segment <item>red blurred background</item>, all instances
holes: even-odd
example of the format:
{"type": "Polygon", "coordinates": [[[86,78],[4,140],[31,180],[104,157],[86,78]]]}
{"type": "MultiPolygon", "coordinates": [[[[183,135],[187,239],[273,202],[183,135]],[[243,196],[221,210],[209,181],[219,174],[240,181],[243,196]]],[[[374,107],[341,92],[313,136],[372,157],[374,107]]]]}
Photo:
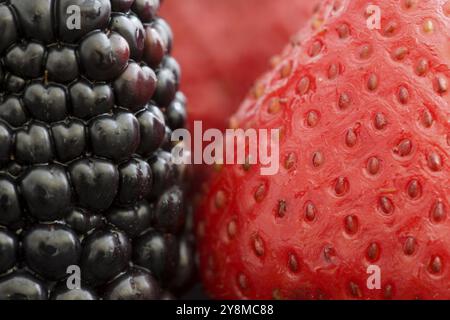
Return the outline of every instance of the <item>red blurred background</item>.
{"type": "Polygon", "coordinates": [[[188,98],[190,121],[203,119],[203,127],[224,129],[227,124],[228,117],[235,111],[258,76],[268,69],[270,58],[282,50],[293,34],[306,24],[319,0],[164,0],[161,12],[161,16],[168,20],[174,30],[174,55],[182,67],[182,89],[188,98]]]}

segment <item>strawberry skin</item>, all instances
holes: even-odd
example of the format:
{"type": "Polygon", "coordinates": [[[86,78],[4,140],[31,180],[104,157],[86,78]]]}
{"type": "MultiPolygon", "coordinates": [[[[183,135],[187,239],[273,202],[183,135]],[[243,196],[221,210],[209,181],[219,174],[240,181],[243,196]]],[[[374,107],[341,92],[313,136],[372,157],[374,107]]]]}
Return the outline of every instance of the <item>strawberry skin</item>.
{"type": "Polygon", "coordinates": [[[311,23],[314,27],[303,30],[292,44],[285,49],[277,66],[263,77],[233,119],[232,124],[243,128],[280,128],[282,133],[280,147],[280,172],[273,176],[260,176],[260,166],[225,165],[211,182],[197,216],[197,233],[199,242],[201,273],[206,290],[215,298],[238,299],[450,299],[450,94],[448,84],[450,77],[450,4],[445,0],[374,0],[370,2],[381,8],[381,30],[371,30],[366,26],[368,1],[358,0],[325,1],[311,23]],[[367,268],[371,265],[379,266],[381,273],[381,289],[369,289],[367,268]]]}
{"type": "Polygon", "coordinates": [[[177,0],[166,1],[161,13],[168,19],[173,29],[177,44],[174,48],[174,55],[181,64],[183,71],[183,90],[189,99],[190,113],[190,120],[202,120],[205,128],[225,129],[230,116],[234,113],[255,79],[267,69],[271,56],[279,52],[292,35],[308,21],[319,0],[204,0],[184,0],[181,6],[177,0]]]}

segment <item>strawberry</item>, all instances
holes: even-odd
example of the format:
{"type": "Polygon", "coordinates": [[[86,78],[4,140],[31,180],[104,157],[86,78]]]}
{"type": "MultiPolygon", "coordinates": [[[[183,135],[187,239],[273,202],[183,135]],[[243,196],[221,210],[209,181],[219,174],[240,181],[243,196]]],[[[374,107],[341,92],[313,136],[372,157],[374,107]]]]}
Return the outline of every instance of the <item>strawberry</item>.
{"type": "Polygon", "coordinates": [[[225,129],[229,117],[236,109],[253,83],[254,79],[266,70],[270,57],[279,51],[292,34],[305,24],[311,16],[314,8],[319,0],[226,0],[221,1],[201,0],[185,0],[181,6],[177,0],[166,1],[161,13],[168,19],[173,29],[177,44],[174,49],[174,55],[181,64],[183,71],[183,90],[189,98],[190,120],[203,120],[205,128],[225,129]]]}
{"type": "Polygon", "coordinates": [[[296,40],[285,49],[277,66],[258,81],[258,88],[243,104],[232,122],[241,128],[281,128],[280,171],[274,176],[261,176],[260,165],[225,165],[211,183],[197,217],[201,272],[205,288],[213,298],[255,299],[450,299],[450,94],[448,84],[450,76],[450,2],[443,0],[372,0],[381,15],[380,29],[369,28],[367,21],[377,17],[367,13],[368,2],[363,0],[324,1],[313,21],[313,28],[303,29],[296,40]],[[380,286],[368,286],[371,275],[379,276],[380,286]]]}

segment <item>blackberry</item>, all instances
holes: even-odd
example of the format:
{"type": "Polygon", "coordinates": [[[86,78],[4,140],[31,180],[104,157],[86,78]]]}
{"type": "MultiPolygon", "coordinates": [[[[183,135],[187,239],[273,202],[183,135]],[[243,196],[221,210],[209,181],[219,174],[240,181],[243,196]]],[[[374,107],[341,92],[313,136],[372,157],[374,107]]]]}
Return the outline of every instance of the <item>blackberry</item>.
{"type": "Polygon", "coordinates": [[[172,299],[190,284],[195,270],[194,245],[190,212],[185,193],[188,182],[188,171],[172,162],[170,132],[186,125],[186,99],[179,89],[181,73],[179,65],[171,55],[172,33],[166,21],[157,15],[161,0],[0,0],[0,28],[3,32],[0,42],[0,299],[53,299],[58,300],[81,299],[172,299]],[[70,270],[80,270],[79,280],[70,270]]]}

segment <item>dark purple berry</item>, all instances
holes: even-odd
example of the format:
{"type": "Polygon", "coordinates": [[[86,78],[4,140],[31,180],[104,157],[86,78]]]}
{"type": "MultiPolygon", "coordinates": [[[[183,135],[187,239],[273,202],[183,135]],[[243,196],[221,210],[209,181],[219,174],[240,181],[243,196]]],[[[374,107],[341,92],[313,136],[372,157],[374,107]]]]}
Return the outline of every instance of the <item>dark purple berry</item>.
{"type": "Polygon", "coordinates": [[[144,55],[143,59],[147,64],[149,66],[153,68],[157,68],[163,60],[166,51],[162,37],[156,29],[150,26],[146,26],[145,30],[146,34],[145,39],[144,55]]]}
{"type": "Polygon", "coordinates": [[[38,279],[27,273],[22,273],[16,272],[0,278],[0,300],[45,300],[48,298],[46,289],[44,285],[38,279]]]}
{"type": "Polygon", "coordinates": [[[153,185],[151,193],[153,197],[159,197],[170,186],[176,184],[177,176],[178,174],[177,169],[171,161],[171,154],[165,151],[159,151],[148,161],[151,166],[153,175],[153,185]]]}
{"type": "Polygon", "coordinates": [[[87,237],[83,242],[83,247],[82,251],[81,264],[83,271],[83,279],[89,283],[96,285],[104,284],[115,277],[128,266],[131,255],[131,245],[126,235],[121,232],[114,230],[105,230],[96,232],[87,237]]]}
{"type": "Polygon", "coordinates": [[[14,183],[8,179],[4,178],[0,178],[0,224],[3,225],[8,226],[12,225],[16,223],[20,220],[22,213],[21,206],[19,201],[19,197],[17,189],[14,183]]]}
{"type": "Polygon", "coordinates": [[[133,159],[119,166],[120,180],[120,184],[118,198],[119,203],[125,205],[129,205],[140,201],[149,195],[152,185],[152,174],[150,166],[147,162],[137,159],[133,159]]]}
{"type": "Polygon", "coordinates": [[[54,85],[46,85],[44,84],[36,83],[27,87],[24,96],[24,104],[32,116],[39,120],[50,123],[53,122],[60,121],[66,118],[67,114],[67,97],[65,89],[62,87],[54,85]]]}
{"type": "Polygon", "coordinates": [[[173,130],[174,130],[185,127],[187,119],[187,112],[186,107],[182,100],[176,98],[172,102],[168,107],[165,113],[169,127],[173,130]]]}
{"type": "Polygon", "coordinates": [[[112,203],[118,190],[119,182],[119,175],[117,167],[112,163],[108,161],[88,158],[77,161],[70,166],[70,174],[73,187],[77,197],[77,203],[84,208],[90,208],[96,210],[106,210],[112,203]]]}
{"type": "Polygon", "coordinates": [[[155,225],[159,230],[163,230],[169,232],[177,232],[181,226],[184,222],[184,204],[183,193],[179,187],[173,187],[166,191],[159,199],[156,205],[155,210],[155,225]]]}
{"type": "Polygon", "coordinates": [[[153,26],[160,34],[162,38],[164,43],[164,47],[166,48],[166,53],[170,53],[172,49],[173,35],[173,33],[168,23],[162,18],[156,18],[153,24],[153,26]]]}
{"type": "Polygon", "coordinates": [[[74,116],[83,119],[89,119],[98,115],[110,112],[114,106],[114,94],[110,86],[102,84],[91,85],[85,82],[76,82],[70,89],[70,96],[72,104],[72,111],[74,116]]]}
{"type": "Polygon", "coordinates": [[[144,66],[140,66],[135,63],[130,63],[126,69],[114,83],[114,88],[116,96],[116,104],[124,108],[127,108],[133,111],[137,111],[149,103],[155,91],[157,79],[155,73],[151,68],[144,66]]]}
{"type": "Polygon", "coordinates": [[[54,289],[54,290],[51,295],[50,299],[53,300],[84,300],[82,301],[91,300],[97,300],[97,298],[95,294],[92,290],[86,288],[72,289],[68,289],[65,280],[61,285],[54,289]]]}
{"type": "Polygon", "coordinates": [[[78,67],[77,58],[74,50],[70,48],[62,47],[53,47],[49,52],[47,57],[46,68],[48,72],[48,76],[49,80],[61,83],[69,82],[75,80],[79,75],[79,71],[78,67]]]}
{"type": "Polygon", "coordinates": [[[172,140],[172,136],[173,132],[171,128],[168,126],[166,126],[164,140],[162,144],[161,149],[169,153],[171,152],[174,145],[174,143],[172,140]]]}
{"type": "Polygon", "coordinates": [[[141,135],[141,141],[138,150],[139,154],[145,157],[148,157],[154,152],[162,145],[165,135],[165,125],[164,116],[158,108],[154,106],[150,106],[136,115],[139,122],[141,135]]]}
{"type": "Polygon", "coordinates": [[[7,74],[5,78],[5,89],[7,92],[15,94],[20,93],[24,90],[26,83],[25,79],[22,78],[13,74],[7,74]]]}
{"type": "Polygon", "coordinates": [[[135,240],[133,254],[133,259],[137,265],[147,268],[157,279],[165,283],[175,275],[179,257],[178,241],[172,234],[163,234],[157,231],[151,230],[135,240]]]}
{"type": "Polygon", "coordinates": [[[176,93],[178,89],[177,80],[174,74],[170,69],[165,68],[158,71],[157,77],[157,84],[155,93],[153,98],[158,105],[165,107],[169,106],[172,101],[174,100],[176,93]]]}
{"type": "Polygon", "coordinates": [[[86,140],[85,127],[83,123],[75,120],[70,121],[56,124],[52,126],[52,133],[56,152],[58,159],[62,162],[66,162],[74,159],[82,155],[86,148],[86,140]]]}
{"type": "Polygon", "coordinates": [[[102,116],[94,119],[89,127],[90,136],[93,152],[95,155],[114,160],[123,160],[128,158],[135,152],[139,145],[140,141],[140,134],[138,121],[134,115],[130,113],[120,113],[113,116],[102,116]]]}
{"type": "Polygon", "coordinates": [[[8,127],[1,123],[0,124],[0,163],[5,163],[10,159],[13,140],[13,135],[11,131],[8,127]]]}
{"type": "Polygon", "coordinates": [[[25,234],[23,241],[23,249],[26,265],[40,275],[48,279],[56,280],[64,278],[67,274],[67,269],[70,265],[78,265],[81,248],[78,236],[70,229],[59,224],[42,224],[34,227],[25,234]]]}
{"type": "Polygon", "coordinates": [[[110,29],[120,34],[127,42],[129,46],[130,52],[130,58],[138,62],[142,57],[143,52],[144,48],[145,32],[144,27],[141,21],[136,17],[132,15],[118,14],[113,14],[110,25],[110,29]]]}
{"type": "Polygon", "coordinates": [[[4,4],[0,4],[0,30],[2,30],[2,36],[0,39],[0,54],[17,40],[17,25],[14,19],[13,13],[12,13],[10,8],[4,4]]]}
{"type": "Polygon", "coordinates": [[[105,300],[152,300],[159,299],[161,293],[158,284],[149,272],[141,269],[134,268],[129,270],[109,284],[106,289],[105,296],[105,300]]]}
{"type": "Polygon", "coordinates": [[[66,217],[65,221],[73,230],[79,234],[83,235],[94,229],[100,228],[105,224],[101,215],[99,215],[90,213],[83,209],[77,208],[73,208],[66,217]]]}
{"type": "Polygon", "coordinates": [[[65,171],[62,167],[55,165],[42,167],[35,167],[25,175],[21,182],[21,190],[31,216],[32,215],[40,221],[49,221],[58,220],[64,218],[67,213],[71,201],[72,193],[68,178],[65,171]]]}
{"type": "Polygon", "coordinates": [[[41,164],[50,162],[53,158],[53,152],[49,130],[43,125],[35,123],[31,125],[27,128],[25,127],[17,132],[15,144],[15,156],[18,162],[26,164],[41,164]]]}
{"type": "Polygon", "coordinates": [[[158,0],[135,0],[132,7],[133,12],[136,13],[142,22],[146,23],[150,22],[155,18],[160,5],[160,1],[158,0]]]}
{"type": "Polygon", "coordinates": [[[24,125],[27,120],[27,116],[23,105],[20,99],[14,96],[8,96],[0,105],[0,118],[7,122],[10,126],[14,127],[18,127],[24,125]]]}
{"type": "Polygon", "coordinates": [[[181,68],[177,60],[171,56],[166,56],[163,61],[162,63],[164,67],[165,68],[171,70],[175,77],[177,86],[178,86],[181,80],[181,68]]]}
{"type": "Polygon", "coordinates": [[[82,66],[87,77],[93,80],[104,81],[109,81],[119,76],[126,66],[130,57],[130,49],[128,44],[124,38],[119,34],[114,32],[109,35],[101,32],[97,32],[90,35],[81,42],[79,53],[82,66]]]}
{"type": "Polygon", "coordinates": [[[108,222],[112,224],[118,228],[122,230],[131,238],[136,237],[149,228],[152,221],[153,215],[153,208],[145,201],[143,201],[129,208],[122,208],[118,207],[111,209],[107,215],[108,222]]]}
{"type": "Polygon", "coordinates": [[[5,63],[8,68],[16,75],[22,77],[31,79],[39,77],[43,74],[43,63],[45,52],[44,47],[40,44],[31,42],[24,45],[19,44],[14,46],[6,55],[5,63]]]}
{"type": "Polygon", "coordinates": [[[28,39],[29,38],[39,40],[45,43],[49,43],[54,40],[53,25],[54,27],[53,14],[53,8],[54,0],[35,0],[31,1],[15,0],[9,0],[14,9],[19,19],[22,29],[28,39]]]}
{"type": "Polygon", "coordinates": [[[13,268],[15,266],[18,255],[19,242],[17,239],[16,235],[6,229],[0,228],[0,252],[2,253],[0,256],[0,274],[2,274],[13,268]]]}

